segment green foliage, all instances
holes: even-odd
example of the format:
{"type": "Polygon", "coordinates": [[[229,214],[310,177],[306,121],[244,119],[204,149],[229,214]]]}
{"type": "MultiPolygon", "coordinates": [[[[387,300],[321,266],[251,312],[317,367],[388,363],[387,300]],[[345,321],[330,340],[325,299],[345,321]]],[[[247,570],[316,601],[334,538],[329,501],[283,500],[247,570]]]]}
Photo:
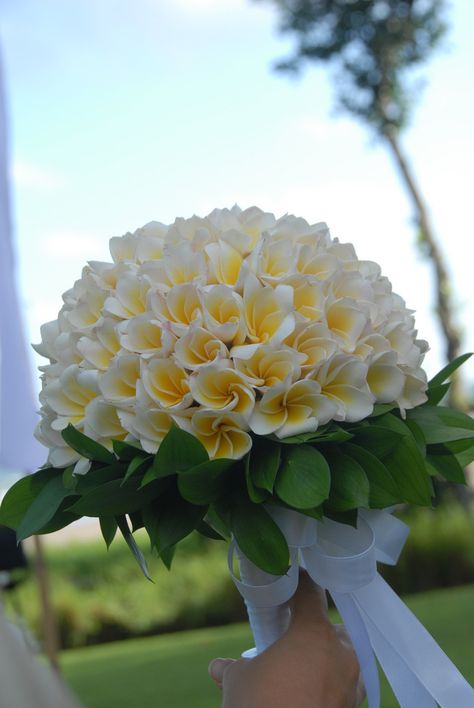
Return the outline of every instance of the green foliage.
{"type": "Polygon", "coordinates": [[[380,134],[400,130],[407,121],[410,105],[416,96],[415,91],[407,84],[407,71],[422,64],[439,44],[445,32],[444,15],[446,4],[443,0],[427,0],[423,2],[410,2],[406,0],[361,0],[354,2],[341,2],[337,0],[272,0],[279,10],[282,31],[292,35],[296,41],[296,48],[290,59],[279,63],[277,69],[288,72],[297,72],[307,63],[328,63],[335,72],[336,99],[342,108],[371,126],[380,134]]]}
{"type": "Polygon", "coordinates": [[[284,451],[282,463],[279,470],[275,487],[278,497],[287,504],[296,509],[310,509],[318,506],[328,498],[331,482],[331,473],[325,457],[313,447],[307,444],[301,444],[284,451]]]}
{"type": "Polygon", "coordinates": [[[285,574],[289,566],[289,549],[284,535],[268,513],[261,505],[253,504],[242,495],[236,495],[232,501],[231,516],[233,533],[238,544],[243,553],[254,563],[268,573],[279,575],[285,574]]]}

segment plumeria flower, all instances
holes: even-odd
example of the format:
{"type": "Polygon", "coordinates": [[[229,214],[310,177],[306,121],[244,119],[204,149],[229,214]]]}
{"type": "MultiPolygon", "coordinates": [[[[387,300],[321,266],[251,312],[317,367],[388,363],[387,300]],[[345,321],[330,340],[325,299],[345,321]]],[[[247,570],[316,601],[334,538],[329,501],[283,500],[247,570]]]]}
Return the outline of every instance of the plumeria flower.
{"type": "Polygon", "coordinates": [[[172,411],[182,410],[187,408],[193,404],[193,398],[190,390],[189,377],[185,370],[173,359],[159,359],[155,358],[147,362],[142,362],[142,369],[141,374],[144,388],[149,397],[163,408],[172,411]]]}
{"type": "Polygon", "coordinates": [[[295,324],[295,317],[293,311],[293,287],[286,285],[278,285],[274,288],[262,285],[254,275],[249,273],[244,286],[243,301],[243,310],[247,331],[247,338],[250,343],[234,347],[231,351],[231,356],[242,358],[248,358],[255,352],[259,345],[270,342],[279,343],[293,331],[295,324]]]}
{"type": "Polygon", "coordinates": [[[149,297],[149,306],[159,321],[170,324],[170,329],[177,337],[181,336],[187,332],[190,325],[202,323],[203,316],[200,292],[194,283],[186,283],[188,284],[177,285],[171,288],[168,292],[152,291],[149,297]]]}
{"type": "Polygon", "coordinates": [[[328,422],[336,412],[337,406],[327,397],[321,394],[321,387],[316,380],[304,380],[291,383],[291,379],[290,378],[267,389],[262,398],[256,405],[249,422],[251,428],[256,434],[263,435],[274,433],[281,438],[306,432],[316,431],[319,426],[328,422]]]}
{"type": "Polygon", "coordinates": [[[313,429],[331,420],[354,422],[369,416],[375,402],[396,404],[402,412],[426,401],[427,377],[421,366],[428,344],[418,339],[413,314],[375,262],[359,260],[352,244],[332,239],[326,223],[309,224],[306,220],[288,214],[278,219],[256,207],[243,210],[236,205],[230,209],[216,209],[205,217],[178,218],[171,226],[155,221],[109,242],[113,262],[90,261],[72,287],[64,293],[58,319],[41,327],[41,343],[34,348],[49,361],[42,366],[41,419],[37,434],[50,451],[48,461],[57,466],[75,465],[75,473],[87,473],[89,463],[66,445],[59,433],[70,423],[110,448],[112,439],[131,439],[153,454],[173,422],[198,436],[212,456],[240,458],[251,448],[250,428],[255,434],[274,434],[280,437],[313,429]]]}
{"type": "Polygon", "coordinates": [[[255,394],[246,376],[239,371],[230,367],[226,361],[220,361],[201,368],[196,374],[190,377],[189,384],[194,399],[204,408],[225,411],[234,411],[247,418],[251,415],[255,402],[255,394]]]}
{"type": "Polygon", "coordinates": [[[191,325],[188,332],[179,339],[175,345],[175,357],[177,362],[186,369],[195,370],[207,365],[214,361],[229,358],[229,351],[223,341],[204,328],[191,325]]]}
{"type": "Polygon", "coordinates": [[[372,413],[375,399],[368,386],[367,381],[368,365],[355,357],[344,354],[336,354],[311,374],[311,379],[317,381],[321,388],[321,392],[336,404],[336,411],[333,416],[334,420],[352,422],[360,421],[372,413]]]}
{"type": "Polygon", "coordinates": [[[248,427],[243,417],[238,413],[231,411],[221,411],[198,409],[192,417],[188,430],[200,440],[206,449],[211,459],[219,458],[240,459],[251,449],[252,439],[246,431],[248,427]]]}
{"type": "Polygon", "coordinates": [[[300,366],[306,359],[305,354],[300,354],[296,350],[284,345],[273,345],[261,345],[249,359],[243,359],[235,358],[234,363],[237,370],[239,370],[254,387],[264,390],[288,379],[289,376],[293,381],[299,378],[301,370],[300,366]]]}
{"type": "Polygon", "coordinates": [[[205,288],[201,292],[201,296],[203,319],[204,326],[217,337],[225,343],[242,344],[245,340],[247,331],[243,314],[243,301],[241,296],[230,288],[223,285],[216,285],[205,288]]]}
{"type": "Polygon", "coordinates": [[[173,349],[176,338],[166,324],[158,321],[153,313],[147,312],[122,322],[117,328],[120,333],[120,343],[124,350],[140,354],[146,359],[155,356],[167,356],[173,349]]]}
{"type": "Polygon", "coordinates": [[[106,316],[102,321],[100,325],[94,328],[90,335],[81,337],[77,343],[77,349],[82,356],[85,363],[90,366],[102,371],[106,371],[111,363],[112,360],[120,350],[121,347],[119,333],[116,320],[106,316]]]}
{"type": "Polygon", "coordinates": [[[126,353],[114,359],[109,368],[102,376],[100,380],[100,389],[104,397],[107,401],[125,406],[132,405],[136,395],[136,390],[137,382],[140,377],[140,357],[130,353],[126,353]]]}
{"type": "Polygon", "coordinates": [[[166,435],[175,420],[168,412],[160,408],[155,407],[147,408],[138,406],[134,411],[127,411],[121,410],[117,411],[118,416],[123,427],[126,430],[136,439],[140,442],[141,447],[147,452],[155,455],[161,442],[166,435]]]}
{"type": "Polygon", "coordinates": [[[100,394],[98,372],[94,370],[82,370],[75,363],[64,369],[58,378],[48,383],[43,390],[39,398],[52,411],[56,414],[56,418],[51,421],[51,427],[56,430],[63,430],[69,423],[77,427],[82,427],[84,421],[86,407],[94,398],[100,394]]]}
{"type": "Polygon", "coordinates": [[[338,344],[333,334],[325,324],[316,322],[304,323],[297,324],[294,331],[284,340],[284,344],[289,346],[301,355],[300,363],[301,369],[304,375],[327,360],[338,351],[338,344]]]}

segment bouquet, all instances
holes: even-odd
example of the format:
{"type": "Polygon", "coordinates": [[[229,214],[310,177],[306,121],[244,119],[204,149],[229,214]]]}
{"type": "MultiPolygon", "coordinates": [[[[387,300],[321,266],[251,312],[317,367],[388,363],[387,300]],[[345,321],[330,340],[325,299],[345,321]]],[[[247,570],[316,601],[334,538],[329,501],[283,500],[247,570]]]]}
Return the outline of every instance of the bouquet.
{"type": "Polygon", "coordinates": [[[15,529],[19,538],[55,531],[83,516],[97,517],[107,546],[119,529],[147,576],[146,560],[132,534],[144,526],[153,550],[169,568],[178,542],[195,530],[214,539],[230,539],[229,564],[235,583],[245,597],[258,652],[283,633],[287,620],[285,605],[297,586],[299,564],[332,595],[350,633],[361,664],[371,708],[379,704],[376,653],[402,705],[472,706],[474,694],[423,628],[376,573],[376,561],[395,563],[408,531],[391,513],[396,503],[432,506],[434,476],[463,484],[463,467],[474,458],[474,419],[442,405],[451,375],[468,355],[458,358],[428,382],[422,364],[428,343],[417,338],[413,314],[374,261],[359,260],[353,246],[331,237],[326,225],[287,215],[279,219],[254,207],[244,210],[237,208],[212,211],[206,218],[178,219],[170,226],[155,222],[109,242],[113,263],[91,261],[67,293],[57,319],[41,327],[42,341],[35,349],[50,361],[42,369],[41,411],[36,436],[50,451],[45,465],[10,488],[0,508],[0,522],[15,529]],[[240,561],[240,580],[233,572],[234,551],[240,561]],[[437,676],[443,669],[450,677],[440,688],[437,676]]]}

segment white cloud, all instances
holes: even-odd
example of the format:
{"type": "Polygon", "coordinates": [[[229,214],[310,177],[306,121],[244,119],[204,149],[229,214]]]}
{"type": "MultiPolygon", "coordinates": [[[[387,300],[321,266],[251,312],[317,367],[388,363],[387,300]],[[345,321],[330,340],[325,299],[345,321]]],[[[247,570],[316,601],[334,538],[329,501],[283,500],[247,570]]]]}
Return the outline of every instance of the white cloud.
{"type": "Polygon", "coordinates": [[[65,181],[62,176],[47,168],[27,162],[17,161],[13,166],[12,175],[15,185],[19,188],[23,188],[34,189],[44,191],[58,191],[64,187],[65,181]]]}

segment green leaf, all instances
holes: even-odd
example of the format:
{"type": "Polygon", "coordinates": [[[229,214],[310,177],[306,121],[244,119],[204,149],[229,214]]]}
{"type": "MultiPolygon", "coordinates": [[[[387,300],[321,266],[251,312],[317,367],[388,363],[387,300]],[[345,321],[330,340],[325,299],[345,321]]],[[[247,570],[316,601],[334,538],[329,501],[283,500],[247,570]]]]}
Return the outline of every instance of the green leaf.
{"type": "Polygon", "coordinates": [[[134,512],[141,508],[149,501],[160,494],[162,487],[156,481],[153,487],[149,486],[145,489],[138,489],[138,483],[133,478],[123,487],[120,479],[114,479],[89,490],[74,504],[70,507],[70,511],[86,516],[96,517],[107,516],[121,516],[134,512]]]}
{"type": "Polygon", "coordinates": [[[384,415],[392,410],[397,407],[393,404],[375,404],[373,408],[373,410],[369,418],[373,418],[378,417],[382,415],[384,415]]]}
{"type": "Polygon", "coordinates": [[[427,402],[422,405],[436,405],[440,403],[448,392],[451,385],[450,383],[445,383],[434,386],[430,389],[428,389],[427,394],[428,398],[427,402]]]}
{"type": "Polygon", "coordinates": [[[61,433],[63,439],[72,449],[76,450],[79,454],[88,459],[109,464],[115,463],[115,457],[112,453],[99,443],[93,440],[79,431],[73,426],[70,423],[61,433]]]}
{"type": "Polygon", "coordinates": [[[154,479],[173,475],[190,469],[210,459],[206,450],[202,444],[196,437],[173,424],[161,443],[153,461],[152,465],[145,475],[142,484],[144,486],[154,479]]]}
{"type": "Polygon", "coordinates": [[[166,548],[159,553],[159,556],[165,566],[169,570],[171,570],[172,561],[173,561],[176,550],[176,546],[171,546],[166,548]]]}
{"type": "MultiPolygon", "coordinates": [[[[48,523],[41,527],[41,528],[35,535],[49,534],[62,529],[79,519],[80,517],[68,511],[61,510],[61,506],[48,523]]],[[[68,503],[71,500],[67,499],[68,503]]]]}
{"type": "Polygon", "coordinates": [[[331,475],[331,489],[327,506],[333,511],[338,512],[342,512],[361,507],[369,507],[369,500],[370,490],[368,478],[361,465],[353,458],[343,453],[341,449],[330,453],[327,457],[331,475]]]}
{"type": "Polygon", "coordinates": [[[17,528],[31,505],[43,488],[51,479],[62,476],[63,470],[52,468],[42,468],[33,474],[23,477],[8,490],[3,499],[0,509],[0,523],[13,529],[17,528]]]}
{"type": "Polygon", "coordinates": [[[118,526],[116,518],[112,516],[101,516],[99,519],[101,532],[108,550],[115,537],[118,526]]]}
{"type": "Polygon", "coordinates": [[[281,458],[281,446],[279,442],[275,442],[263,436],[257,436],[253,438],[252,447],[249,453],[249,471],[253,482],[255,486],[272,493],[281,458]]]}
{"type": "Polygon", "coordinates": [[[137,455],[144,457],[148,455],[144,450],[137,445],[131,443],[118,440],[113,440],[112,443],[113,450],[116,456],[122,461],[130,461],[134,459],[137,455]]]}
{"type": "Polygon", "coordinates": [[[384,464],[368,450],[353,444],[349,443],[343,446],[344,451],[362,467],[368,479],[370,488],[369,493],[369,508],[385,508],[401,501],[400,493],[396,484],[390,472],[384,464]]]}
{"type": "Polygon", "coordinates": [[[406,412],[408,420],[412,420],[420,426],[427,444],[433,444],[447,442],[474,437],[474,420],[468,415],[457,410],[442,406],[428,406],[422,405],[406,412]]]}
{"type": "Polygon", "coordinates": [[[279,498],[292,507],[298,509],[310,509],[318,506],[328,498],[331,482],[331,477],[328,464],[323,455],[310,445],[300,445],[289,448],[284,452],[282,461],[275,484],[275,490],[279,498]]]}
{"type": "Polygon", "coordinates": [[[166,549],[174,545],[187,536],[199,525],[207,511],[206,506],[192,504],[182,499],[175,488],[170,488],[165,494],[152,505],[147,506],[143,512],[143,518],[152,546],[156,547],[160,554],[166,549]]]}
{"type": "Polygon", "coordinates": [[[341,442],[352,438],[352,433],[335,424],[333,424],[315,432],[302,433],[300,434],[280,439],[275,436],[273,439],[286,444],[300,444],[312,442],[317,443],[341,442]]]}
{"type": "Polygon", "coordinates": [[[384,457],[384,462],[396,483],[404,501],[420,505],[431,505],[431,483],[425,467],[424,459],[410,430],[400,419],[389,413],[381,418],[384,427],[389,427],[402,436],[400,441],[388,456],[384,457]]]}
{"type": "Polygon", "coordinates": [[[242,495],[235,495],[232,501],[231,518],[232,531],[240,549],[253,563],[266,572],[279,576],[287,573],[289,565],[289,552],[288,545],[284,536],[280,529],[262,505],[254,504],[242,495]]]}
{"type": "Polygon", "coordinates": [[[353,528],[357,528],[358,514],[358,509],[353,509],[343,512],[337,512],[330,508],[329,509],[326,504],[324,507],[324,515],[330,519],[336,522],[352,526],[353,528]]]}
{"type": "Polygon", "coordinates": [[[124,464],[115,461],[115,464],[98,467],[94,467],[84,475],[77,476],[76,487],[76,491],[81,494],[84,494],[94,489],[107,482],[122,478],[124,473],[124,464]]]}
{"type": "Polygon", "coordinates": [[[196,529],[199,533],[205,537],[215,540],[226,540],[224,536],[219,533],[211,526],[203,520],[197,525],[196,529]]]}
{"type": "Polygon", "coordinates": [[[73,491],[76,487],[77,481],[77,477],[73,473],[74,469],[74,465],[71,465],[64,470],[62,478],[64,487],[73,491]]]}
{"type": "MultiPolygon", "coordinates": [[[[454,455],[456,459],[463,468],[465,467],[474,461],[474,438],[468,439],[446,443],[445,447],[454,455]]],[[[433,446],[434,448],[438,446],[433,446]]]]}
{"type": "Polygon", "coordinates": [[[158,536],[158,527],[157,523],[159,508],[158,500],[156,500],[142,508],[141,514],[143,523],[149,537],[151,548],[158,548],[159,543],[158,536]]]}
{"type": "Polygon", "coordinates": [[[408,427],[414,438],[420,452],[424,459],[426,456],[426,442],[425,437],[421,428],[413,419],[408,419],[404,421],[406,426],[408,427]]]}
{"type": "Polygon", "coordinates": [[[231,533],[228,522],[224,517],[224,515],[220,513],[220,509],[214,504],[211,504],[206,514],[205,518],[207,523],[218,533],[226,539],[230,539],[231,533]]]}
{"type": "Polygon", "coordinates": [[[383,426],[379,423],[373,424],[358,427],[352,430],[354,436],[353,443],[368,450],[377,457],[382,458],[391,452],[400,442],[403,436],[402,434],[391,429],[383,426]]]}
{"type": "Polygon", "coordinates": [[[446,454],[434,455],[428,455],[427,460],[437,472],[439,474],[449,481],[461,484],[465,484],[466,482],[464,471],[454,455],[446,448],[446,454]]]}
{"type": "Polygon", "coordinates": [[[127,470],[122,482],[122,486],[133,474],[139,474],[145,472],[152,463],[152,456],[141,457],[143,456],[135,456],[130,462],[127,468],[127,470]]]}
{"type": "Polygon", "coordinates": [[[265,501],[269,498],[270,494],[267,490],[259,488],[254,485],[250,470],[250,453],[247,453],[244,459],[244,463],[245,475],[248,495],[252,502],[257,503],[261,503],[265,501]]]}
{"type": "Polygon", "coordinates": [[[447,380],[460,366],[472,356],[472,353],[467,353],[458,357],[452,362],[445,367],[429,381],[428,388],[430,390],[447,380]]]}
{"type": "Polygon", "coordinates": [[[17,529],[17,539],[20,541],[36,533],[51,521],[66,496],[71,496],[71,491],[63,486],[62,475],[54,477],[47,482],[33,501],[26,512],[17,529]]]}
{"type": "Polygon", "coordinates": [[[208,504],[216,500],[222,493],[228,485],[229,477],[233,474],[228,471],[237,464],[235,459],[217,458],[218,459],[208,460],[178,475],[177,480],[178,488],[183,498],[192,503],[199,505],[208,504]]]}
{"type": "Polygon", "coordinates": [[[136,543],[135,539],[134,539],[125,516],[124,515],[117,518],[117,524],[126,542],[139,565],[143,573],[147,579],[153,582],[149,572],[146,560],[143,554],[136,543]]]}

